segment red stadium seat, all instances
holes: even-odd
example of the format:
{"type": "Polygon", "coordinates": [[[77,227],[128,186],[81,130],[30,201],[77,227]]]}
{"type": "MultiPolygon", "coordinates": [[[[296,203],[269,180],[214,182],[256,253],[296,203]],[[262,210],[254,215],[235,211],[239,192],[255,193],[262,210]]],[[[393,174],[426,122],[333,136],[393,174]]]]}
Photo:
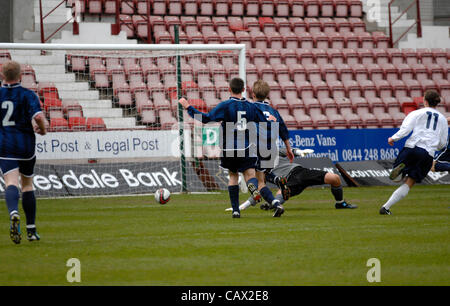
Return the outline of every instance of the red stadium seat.
{"type": "Polygon", "coordinates": [[[369,80],[362,80],[358,82],[361,88],[362,92],[362,96],[366,98],[366,99],[373,98],[377,97],[377,92],[376,87],[373,81],[369,80]]]}
{"type": "Polygon", "coordinates": [[[348,65],[357,64],[359,63],[359,57],[356,51],[356,49],[351,49],[347,48],[342,50],[342,54],[344,55],[345,61],[348,65]]]}
{"type": "MultiPolygon", "coordinates": [[[[287,18],[283,17],[276,17],[272,19],[275,25],[276,29],[279,33],[283,35],[284,34],[289,33],[292,31],[291,24],[287,18]]],[[[286,1],[290,1],[288,0],[283,0],[286,1]]]]}
{"type": "Polygon", "coordinates": [[[230,3],[231,15],[236,16],[243,16],[245,12],[244,7],[245,0],[229,0],[230,3]]]}
{"type": "Polygon", "coordinates": [[[256,16],[260,15],[260,4],[261,6],[264,1],[264,14],[261,14],[261,16],[273,16],[274,14],[274,5],[273,1],[261,0],[245,0],[245,7],[246,15],[249,16],[256,16]]]}
{"type": "Polygon", "coordinates": [[[419,82],[422,87],[422,91],[425,93],[428,90],[433,90],[437,91],[438,89],[438,87],[434,81],[429,79],[425,79],[420,81],[419,82]]]}
{"type": "Polygon", "coordinates": [[[82,131],[86,130],[86,118],[82,117],[70,117],[69,119],[68,117],[68,122],[69,128],[73,131],[82,131]]]}
{"type": "Polygon", "coordinates": [[[104,0],[104,7],[103,14],[115,14],[116,12],[116,0],[104,0]]]}
{"type": "Polygon", "coordinates": [[[305,12],[304,1],[302,0],[290,0],[291,8],[291,12],[292,10],[291,16],[298,17],[303,17],[305,16],[305,12]]]}
{"type": "Polygon", "coordinates": [[[310,34],[320,33],[321,31],[321,24],[317,18],[313,18],[309,17],[308,18],[304,18],[304,21],[306,25],[307,29],[310,34]]]}
{"type": "Polygon", "coordinates": [[[303,129],[312,129],[314,128],[314,124],[310,116],[305,113],[304,109],[294,109],[293,111],[293,115],[298,124],[298,128],[303,129]]]}
{"type": "Polygon", "coordinates": [[[349,8],[348,7],[348,1],[346,0],[334,0],[336,15],[336,17],[348,17],[349,11],[348,13],[349,8]]]}
{"type": "Polygon", "coordinates": [[[372,49],[371,51],[375,60],[373,61],[379,65],[390,62],[390,58],[385,49],[372,49]]]}
{"type": "Polygon", "coordinates": [[[344,49],[345,47],[345,38],[341,33],[335,32],[331,32],[333,33],[326,33],[326,34],[328,37],[329,43],[329,47],[335,49],[344,49]]]}
{"type": "MultiPolygon", "coordinates": [[[[214,0],[216,15],[223,16],[227,16],[230,14],[229,5],[229,0],[214,0]]],[[[233,15],[232,13],[231,15],[233,15]]]]}
{"type": "Polygon", "coordinates": [[[299,47],[305,49],[313,49],[314,47],[314,40],[312,36],[309,32],[303,32],[298,35],[299,47]]]}
{"type": "Polygon", "coordinates": [[[338,79],[338,73],[336,67],[332,64],[327,64],[329,63],[321,65],[320,66],[322,76],[322,80],[323,79],[328,82],[337,81],[338,79]]]}
{"type": "Polygon", "coordinates": [[[389,63],[394,64],[404,63],[404,59],[402,51],[398,49],[394,48],[389,48],[386,50],[391,62],[389,63]]]}
{"type": "Polygon", "coordinates": [[[298,63],[297,60],[297,56],[295,51],[296,47],[295,49],[284,49],[280,50],[280,54],[281,56],[282,62],[288,66],[295,65],[298,63]]]}
{"type": "Polygon", "coordinates": [[[414,77],[414,72],[412,68],[407,64],[399,64],[395,65],[398,71],[399,78],[403,81],[404,81],[415,78],[414,77]]]}
{"type": "Polygon", "coordinates": [[[86,126],[88,130],[93,131],[106,130],[106,125],[104,122],[103,118],[97,117],[91,117],[86,119],[86,126]]]}
{"type": "Polygon", "coordinates": [[[366,64],[365,66],[367,70],[368,74],[368,78],[366,78],[373,81],[380,80],[381,80],[385,78],[383,69],[377,64],[366,64]]]}
{"type": "Polygon", "coordinates": [[[321,32],[316,32],[318,33],[313,33],[312,36],[315,47],[319,49],[328,49],[330,45],[328,36],[325,33],[321,32]]]}
{"type": "Polygon", "coordinates": [[[322,79],[321,71],[319,66],[316,64],[307,64],[303,66],[306,68],[307,77],[309,82],[321,81],[322,79]]]}
{"type": "Polygon", "coordinates": [[[329,58],[329,63],[330,63],[336,66],[338,64],[344,64],[345,60],[344,56],[341,50],[337,49],[327,49],[326,51],[329,58]]]}
{"type": "Polygon", "coordinates": [[[288,66],[290,72],[291,78],[297,86],[302,82],[306,81],[307,77],[306,70],[303,65],[298,64],[294,64],[296,65],[292,65],[288,66]]]}
{"type": "Polygon", "coordinates": [[[393,92],[392,87],[388,81],[384,80],[376,80],[374,82],[377,89],[378,96],[383,99],[384,98],[388,98],[393,96],[393,92]]]}
{"type": "Polygon", "coordinates": [[[267,40],[269,44],[271,49],[275,49],[279,50],[283,49],[283,38],[278,32],[275,32],[267,34],[267,40]]]}
{"type": "Polygon", "coordinates": [[[320,3],[320,8],[321,14],[319,14],[323,17],[333,17],[334,15],[334,1],[332,0],[321,0],[320,3]]]}
{"type": "Polygon", "coordinates": [[[374,31],[372,33],[374,40],[377,49],[385,49],[389,48],[390,43],[390,39],[386,35],[384,32],[374,31]]]}
{"type": "Polygon", "coordinates": [[[431,50],[433,58],[435,63],[440,65],[442,64],[446,64],[448,63],[447,54],[446,50],[441,48],[432,48],[431,50]]]}
{"type": "Polygon", "coordinates": [[[336,22],[336,26],[339,33],[343,34],[347,32],[351,32],[352,31],[351,24],[348,20],[347,18],[334,18],[335,22],[336,22]]]}
{"type": "Polygon", "coordinates": [[[360,43],[359,36],[356,35],[352,32],[346,32],[342,34],[345,40],[345,47],[348,49],[356,49],[360,47],[360,43]]]}
{"type": "Polygon", "coordinates": [[[326,82],[322,81],[318,81],[316,82],[312,82],[312,84],[314,91],[315,96],[320,100],[320,99],[329,98],[330,96],[329,88],[326,82]]]}
{"type": "Polygon", "coordinates": [[[303,33],[307,32],[306,25],[303,19],[298,17],[290,17],[289,20],[292,30],[297,36],[301,35],[303,33]]]}
{"type": "Polygon", "coordinates": [[[300,48],[296,50],[296,52],[299,64],[304,65],[311,64],[314,62],[313,55],[312,51],[309,49],[304,49],[300,48]]]}
{"type": "MultiPolygon", "coordinates": [[[[335,21],[333,18],[325,17],[321,17],[323,18],[319,18],[319,20],[321,27],[321,31],[328,35],[337,32],[337,26],[335,21]]],[[[327,1],[331,1],[333,0],[329,0],[327,1]]]]}
{"type": "Polygon", "coordinates": [[[343,82],[348,80],[352,80],[353,78],[353,71],[349,65],[345,64],[338,64],[337,66],[336,64],[336,69],[337,69],[339,77],[339,80],[343,82]]]}
{"type": "Polygon", "coordinates": [[[364,80],[368,80],[369,77],[367,68],[364,65],[360,64],[352,64],[351,67],[353,74],[355,80],[359,82],[360,81],[364,80]]]}
{"type": "Polygon", "coordinates": [[[435,83],[439,90],[441,97],[450,98],[450,83],[448,80],[440,79],[439,80],[435,80],[435,83]]]}
{"type": "Polygon", "coordinates": [[[356,81],[352,80],[345,80],[347,81],[343,81],[343,84],[346,92],[346,96],[350,98],[357,97],[361,97],[361,89],[359,85],[356,81]]]}
{"type": "Polygon", "coordinates": [[[331,93],[331,96],[336,99],[338,98],[342,98],[346,96],[345,88],[341,81],[333,81],[328,83],[329,88],[331,93]]]}
{"type": "MultiPolygon", "coordinates": [[[[212,0],[201,0],[203,1],[198,1],[199,9],[199,14],[205,16],[210,16],[214,15],[214,1],[212,0]]],[[[195,15],[195,14],[196,13],[192,14],[195,15]]]]}
{"type": "Polygon", "coordinates": [[[58,118],[51,118],[50,121],[50,130],[53,131],[57,132],[58,131],[68,131],[69,129],[69,125],[66,119],[64,118],[60,118],[60,117],[58,118]]]}
{"type": "Polygon", "coordinates": [[[364,65],[371,64],[375,63],[374,57],[372,52],[368,49],[364,49],[362,48],[357,50],[357,55],[358,53],[360,63],[364,65]]]}
{"type": "Polygon", "coordinates": [[[319,17],[320,15],[320,2],[317,0],[304,0],[305,4],[305,16],[310,17],[319,17]]]}
{"type": "Polygon", "coordinates": [[[420,84],[417,80],[413,79],[407,79],[409,80],[405,80],[404,82],[408,89],[408,95],[411,97],[422,97],[423,95],[422,88],[420,84]]]}
{"type": "Polygon", "coordinates": [[[312,86],[309,82],[305,81],[303,82],[297,82],[296,85],[298,89],[299,93],[299,95],[304,102],[309,101],[308,99],[310,99],[314,98],[314,91],[312,86]]]}
{"type": "Polygon", "coordinates": [[[413,69],[415,77],[416,80],[419,81],[430,78],[429,77],[428,71],[426,68],[423,64],[412,64],[410,67],[413,69]]]}
{"type": "Polygon", "coordinates": [[[390,83],[393,89],[393,96],[397,98],[406,97],[408,96],[408,88],[406,84],[403,81],[399,80],[391,80],[390,83]]]}
{"type": "Polygon", "coordinates": [[[440,64],[427,64],[426,67],[428,74],[431,78],[433,81],[444,79],[444,71],[440,64]]]}
{"type": "MultiPolygon", "coordinates": [[[[276,16],[285,17],[289,16],[290,10],[289,0],[278,0],[276,4],[276,16]]],[[[263,4],[261,7],[262,13],[264,9],[265,9],[263,4]]],[[[264,2],[262,3],[264,4],[264,2]]]]}
{"type": "Polygon", "coordinates": [[[387,64],[383,64],[379,66],[383,69],[385,79],[389,81],[394,80],[398,80],[398,71],[396,67],[392,64],[388,63],[387,64]]]}

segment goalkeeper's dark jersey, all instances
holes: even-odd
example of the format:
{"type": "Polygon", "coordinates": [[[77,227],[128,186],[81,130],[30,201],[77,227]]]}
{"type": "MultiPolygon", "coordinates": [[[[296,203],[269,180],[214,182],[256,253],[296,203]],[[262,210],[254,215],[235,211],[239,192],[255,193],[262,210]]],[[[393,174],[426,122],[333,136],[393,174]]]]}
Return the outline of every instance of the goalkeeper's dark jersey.
{"type": "Polygon", "coordinates": [[[35,135],[31,121],[41,110],[39,99],[33,91],[22,87],[19,83],[10,85],[4,84],[0,90],[0,159],[27,160],[33,158],[35,154],[35,135]]]}
{"type": "Polygon", "coordinates": [[[301,165],[294,162],[292,164],[286,156],[286,150],[284,149],[280,149],[279,153],[279,157],[280,156],[278,165],[271,171],[275,176],[284,177],[288,178],[290,173],[296,168],[301,167],[303,167],[301,165]]]}

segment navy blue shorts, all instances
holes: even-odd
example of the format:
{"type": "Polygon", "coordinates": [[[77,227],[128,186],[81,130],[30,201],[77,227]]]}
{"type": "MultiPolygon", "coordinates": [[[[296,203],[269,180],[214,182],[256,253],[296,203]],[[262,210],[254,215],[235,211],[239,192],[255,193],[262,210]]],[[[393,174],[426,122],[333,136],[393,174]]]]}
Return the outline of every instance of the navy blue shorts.
{"type": "Polygon", "coordinates": [[[405,167],[402,171],[402,175],[406,175],[413,179],[419,184],[426,176],[431,169],[433,163],[433,159],[425,149],[418,147],[410,148],[404,147],[400,152],[398,156],[393,165],[394,168],[401,163],[405,163],[405,167]]]}
{"type": "Polygon", "coordinates": [[[248,169],[255,168],[256,168],[257,163],[258,159],[257,157],[221,157],[221,162],[220,166],[223,168],[228,169],[229,171],[234,173],[243,172],[248,169]]]}
{"type": "Polygon", "coordinates": [[[0,168],[3,174],[4,175],[13,170],[18,169],[21,174],[27,177],[32,177],[34,173],[34,168],[36,161],[36,157],[32,158],[34,159],[28,160],[12,160],[0,159],[0,168]]]}
{"type": "Polygon", "coordinates": [[[442,162],[446,162],[450,163],[450,150],[448,147],[447,149],[439,154],[436,160],[442,162]]]}

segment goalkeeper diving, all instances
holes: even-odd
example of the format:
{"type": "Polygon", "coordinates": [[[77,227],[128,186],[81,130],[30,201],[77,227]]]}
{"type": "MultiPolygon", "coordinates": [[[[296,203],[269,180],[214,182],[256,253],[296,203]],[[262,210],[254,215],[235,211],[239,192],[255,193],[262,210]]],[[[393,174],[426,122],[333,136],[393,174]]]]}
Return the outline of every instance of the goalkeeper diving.
{"type": "MultiPolygon", "coordinates": [[[[290,198],[300,194],[309,186],[328,184],[331,186],[331,192],[335,200],[335,209],[354,209],[358,206],[348,203],[344,198],[340,176],[333,173],[320,170],[308,169],[297,163],[290,163],[286,156],[286,152],[282,149],[279,153],[280,158],[277,166],[269,172],[266,172],[265,177],[266,181],[270,182],[276,185],[279,179],[283,177],[287,179],[287,186],[290,190],[290,198]]],[[[315,152],[310,149],[303,150],[297,149],[292,149],[294,155],[303,157],[310,153],[315,152]]],[[[240,206],[240,211],[244,210],[250,206],[255,206],[256,202],[251,197],[240,206]]],[[[281,204],[286,203],[279,188],[275,197],[279,202],[281,204]]],[[[265,203],[261,205],[261,209],[266,210],[274,209],[270,203],[265,203]]]]}

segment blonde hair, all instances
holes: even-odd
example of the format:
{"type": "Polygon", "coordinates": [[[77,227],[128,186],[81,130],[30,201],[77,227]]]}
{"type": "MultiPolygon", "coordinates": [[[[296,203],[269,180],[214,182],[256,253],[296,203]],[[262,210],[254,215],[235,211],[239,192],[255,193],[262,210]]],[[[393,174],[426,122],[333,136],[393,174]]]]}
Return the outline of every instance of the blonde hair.
{"type": "Polygon", "coordinates": [[[270,91],[270,87],[267,82],[266,82],[262,80],[257,80],[253,85],[252,91],[258,101],[264,101],[267,97],[268,96],[270,91]]]}
{"type": "Polygon", "coordinates": [[[8,82],[19,81],[21,77],[21,67],[19,63],[14,61],[8,61],[2,64],[2,72],[4,79],[4,81],[8,82]]]}

